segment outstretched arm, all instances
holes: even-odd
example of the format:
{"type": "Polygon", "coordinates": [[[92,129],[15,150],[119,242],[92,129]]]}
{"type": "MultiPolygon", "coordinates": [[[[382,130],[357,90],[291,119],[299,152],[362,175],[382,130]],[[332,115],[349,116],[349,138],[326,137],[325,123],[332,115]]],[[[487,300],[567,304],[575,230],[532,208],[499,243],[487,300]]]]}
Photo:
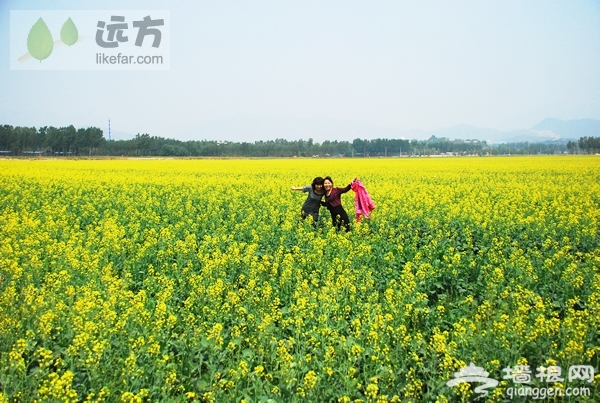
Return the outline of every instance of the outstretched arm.
{"type": "Polygon", "coordinates": [[[346,186],[347,187],[341,188],[339,189],[341,189],[341,193],[345,193],[349,191],[351,189],[352,185],[358,178],[354,178],[351,183],[346,186]]]}
{"type": "Polygon", "coordinates": [[[303,187],[295,187],[293,186],[292,185],[291,190],[295,191],[299,191],[303,190],[303,187]]]}

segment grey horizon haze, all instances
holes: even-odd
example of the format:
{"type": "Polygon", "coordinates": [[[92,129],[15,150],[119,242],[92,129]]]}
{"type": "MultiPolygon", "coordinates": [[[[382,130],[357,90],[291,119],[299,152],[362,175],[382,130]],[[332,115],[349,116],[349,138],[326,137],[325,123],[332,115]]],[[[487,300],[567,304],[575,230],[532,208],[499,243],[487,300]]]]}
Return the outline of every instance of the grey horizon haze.
{"type": "Polygon", "coordinates": [[[468,125],[502,131],[528,129],[548,117],[565,120],[600,119],[600,2],[590,0],[558,1],[349,1],[258,2],[156,1],[5,1],[0,2],[0,89],[0,123],[16,126],[98,126],[106,132],[110,117],[112,133],[141,133],[183,140],[211,140],[246,141],[311,138],[315,141],[393,138],[461,125],[468,125]],[[10,10],[111,10],[168,10],[170,14],[170,69],[158,71],[10,71],[10,10]]]}

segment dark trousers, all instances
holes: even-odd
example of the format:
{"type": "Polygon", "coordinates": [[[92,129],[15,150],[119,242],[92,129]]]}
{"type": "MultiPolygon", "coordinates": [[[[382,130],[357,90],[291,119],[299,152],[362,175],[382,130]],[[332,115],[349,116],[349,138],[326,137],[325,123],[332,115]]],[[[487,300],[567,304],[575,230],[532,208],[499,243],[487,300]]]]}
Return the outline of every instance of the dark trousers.
{"type": "Polygon", "coordinates": [[[316,226],[318,222],[318,213],[309,213],[302,209],[301,212],[301,216],[303,220],[310,216],[312,216],[313,220],[312,221],[312,225],[316,227],[316,226]]]}
{"type": "Polygon", "coordinates": [[[336,207],[333,207],[329,210],[331,214],[332,218],[332,223],[335,228],[339,230],[343,227],[346,231],[350,230],[349,218],[347,213],[341,205],[336,207]]]}

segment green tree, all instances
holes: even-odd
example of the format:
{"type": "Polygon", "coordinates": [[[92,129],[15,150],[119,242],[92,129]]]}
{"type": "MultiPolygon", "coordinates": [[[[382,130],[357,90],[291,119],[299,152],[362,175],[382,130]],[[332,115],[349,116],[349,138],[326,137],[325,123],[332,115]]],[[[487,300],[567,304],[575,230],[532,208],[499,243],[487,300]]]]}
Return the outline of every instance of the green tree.
{"type": "Polygon", "coordinates": [[[147,155],[149,148],[150,150],[152,140],[151,139],[149,134],[145,133],[141,135],[138,133],[135,138],[134,140],[136,148],[138,151],[138,153],[142,152],[142,155],[147,155]]]}
{"type": "Polygon", "coordinates": [[[0,128],[0,150],[3,151],[11,151],[10,142],[11,144],[11,137],[12,139],[14,129],[13,126],[7,125],[1,125],[0,128]]]}

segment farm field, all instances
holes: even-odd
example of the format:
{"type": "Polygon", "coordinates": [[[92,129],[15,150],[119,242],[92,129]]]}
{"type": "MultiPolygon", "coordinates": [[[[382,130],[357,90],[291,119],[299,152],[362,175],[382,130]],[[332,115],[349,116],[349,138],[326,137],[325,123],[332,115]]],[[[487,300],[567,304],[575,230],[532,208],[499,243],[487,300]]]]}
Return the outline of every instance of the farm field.
{"type": "MultiPolygon", "coordinates": [[[[519,396],[516,387],[554,388],[565,394],[554,401],[600,401],[600,157],[557,156],[553,157],[235,160],[0,160],[0,403],[17,401],[172,402],[404,402],[531,401],[532,397],[519,396]],[[359,176],[377,205],[370,219],[353,226],[352,232],[336,232],[324,207],[317,228],[298,220],[305,193],[291,191],[289,187],[309,185],[315,176],[330,175],[341,188],[359,176]],[[477,391],[478,382],[447,383],[471,363],[485,370],[498,385],[477,391]]],[[[355,216],[352,190],[341,197],[348,214],[355,216]]]]}

